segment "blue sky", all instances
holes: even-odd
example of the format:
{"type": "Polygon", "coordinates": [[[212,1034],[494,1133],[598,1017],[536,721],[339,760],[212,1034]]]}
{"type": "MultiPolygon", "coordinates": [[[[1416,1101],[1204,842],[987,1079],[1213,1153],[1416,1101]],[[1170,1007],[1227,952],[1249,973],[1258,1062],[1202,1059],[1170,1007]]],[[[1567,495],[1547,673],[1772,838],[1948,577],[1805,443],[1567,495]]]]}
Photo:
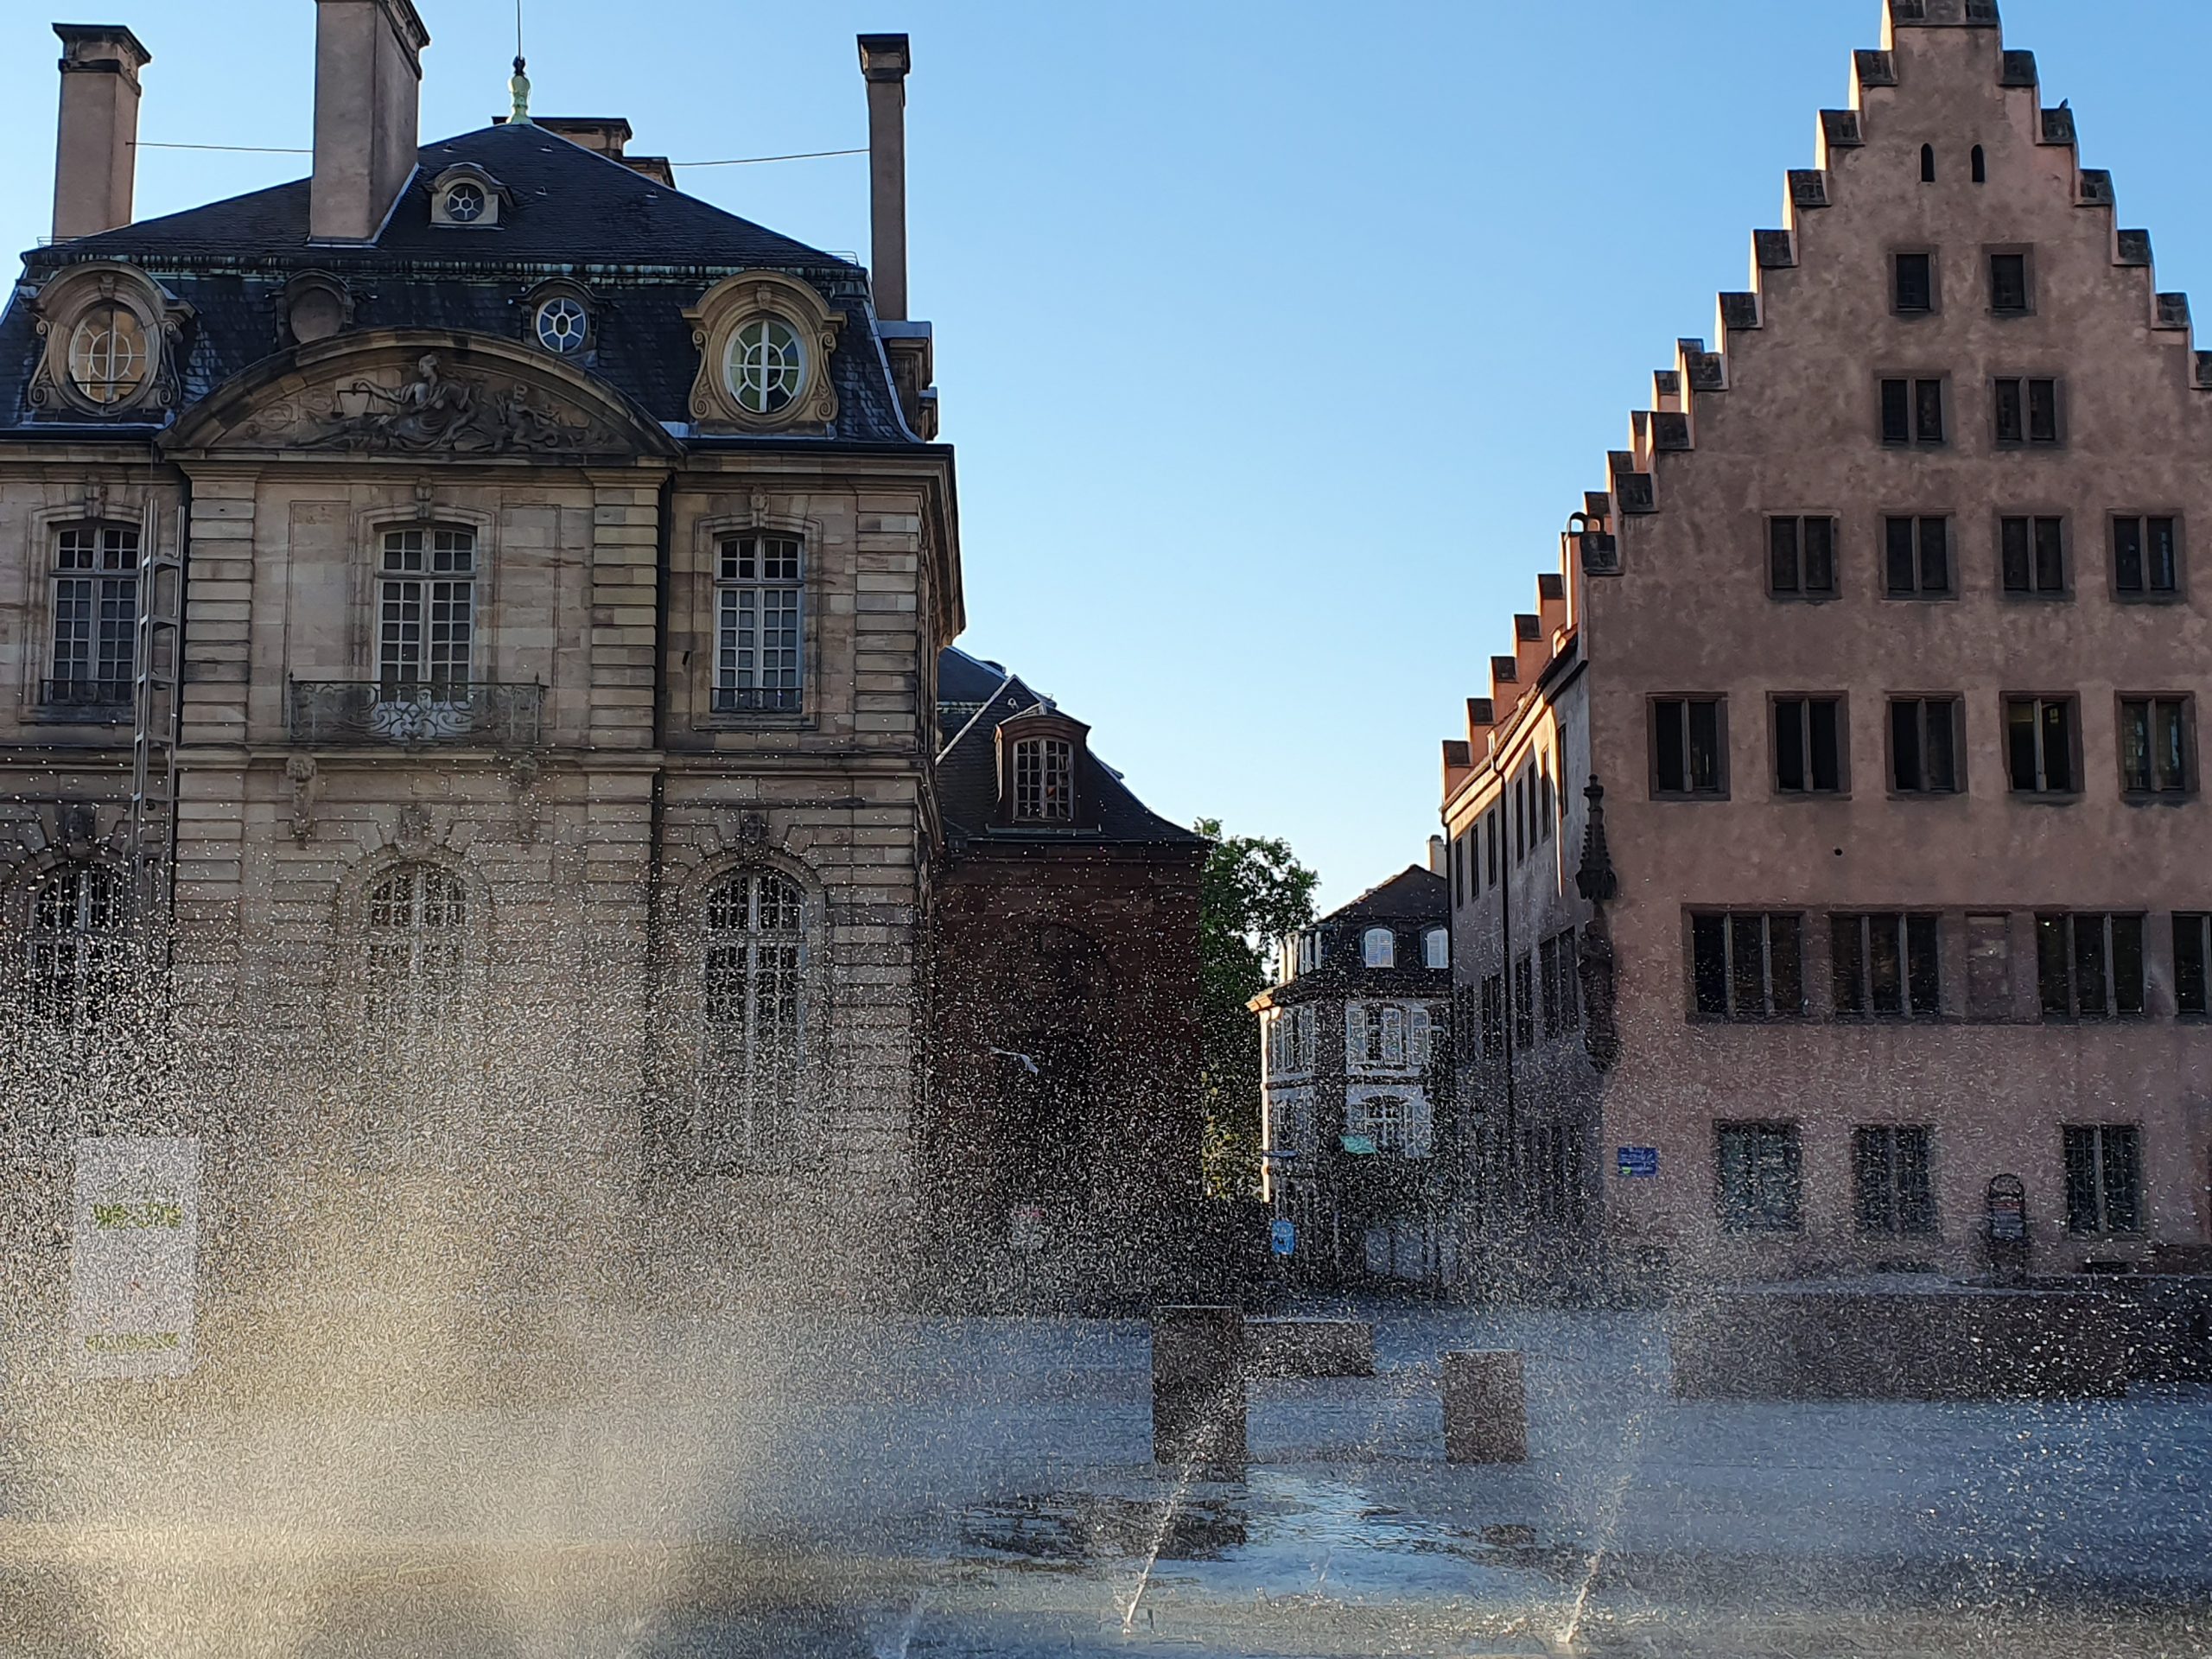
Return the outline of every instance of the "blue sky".
{"type": "MultiPolygon", "coordinates": [[[[540,112],[626,115],[640,150],[690,161],[849,147],[866,139],[854,34],[904,29],[914,37],[909,124],[912,308],[935,323],[946,433],[959,451],[970,651],[1007,662],[1094,726],[1096,745],[1160,811],[1288,837],[1337,903],[1419,856],[1437,817],[1438,748],[1554,555],[1555,537],[1681,336],[1710,334],[1715,291],[1745,285],[1749,231],[1778,222],[1784,168],[1811,163],[1815,110],[1847,102],[1848,50],[1878,44],[1878,0],[1577,0],[1577,3],[1038,3],[527,0],[528,48],[540,112]]],[[[2008,44],[2037,52],[2047,100],[2072,99],[2086,164],[2113,170],[2124,223],[2152,230],[2162,288],[2188,289],[2212,266],[2212,219],[2202,212],[2201,65],[2212,60],[2212,7],[2186,0],[2003,0],[2008,44]]],[[[313,6],[308,0],[107,0],[67,14],[129,22],[154,52],[140,133],[148,141],[304,147],[310,140],[313,6]]],[[[0,188],[0,231],[25,248],[48,229],[56,47],[42,10],[16,0],[0,23],[0,94],[15,118],[0,188]]],[[[679,172],[690,191],[819,246],[866,252],[865,165],[854,157],[679,172]]],[[[435,41],[425,59],[424,137],[475,128],[503,108],[513,22],[508,0],[418,0],[435,41]]],[[[143,150],[137,205],[144,216],[302,175],[305,156],[143,150]]]]}

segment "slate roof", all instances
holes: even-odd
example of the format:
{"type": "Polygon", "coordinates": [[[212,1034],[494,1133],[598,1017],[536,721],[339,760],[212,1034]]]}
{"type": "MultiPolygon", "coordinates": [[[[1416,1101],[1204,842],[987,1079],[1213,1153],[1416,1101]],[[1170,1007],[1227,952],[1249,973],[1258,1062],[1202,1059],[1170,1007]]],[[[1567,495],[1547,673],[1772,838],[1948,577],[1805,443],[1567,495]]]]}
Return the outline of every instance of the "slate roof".
{"type": "Polygon", "coordinates": [[[1002,667],[950,646],[940,653],[938,672],[939,758],[937,772],[940,806],[949,835],[956,842],[1072,844],[1144,843],[1201,845],[1203,837],[1154,813],[1086,744],[1077,781],[1077,795],[1092,823],[1067,829],[1010,829],[994,825],[999,796],[994,733],[1005,720],[1052,702],[1002,667]]]}
{"type": "MultiPolygon", "coordinates": [[[[795,441],[911,443],[874,323],[866,270],[848,258],[802,244],[685,194],[543,128],[505,124],[423,146],[418,168],[374,243],[353,247],[308,243],[308,180],[302,180],[38,249],[25,255],[29,283],[86,259],[118,259],[141,267],[193,308],[181,365],[185,399],[194,400],[280,347],[276,309],[285,283],[300,270],[327,270],[347,280],[355,300],[354,326],[454,328],[524,340],[529,321],[524,298],[550,276],[569,275],[596,297],[595,351],[574,361],[625,391],[659,422],[683,425],[698,357],[683,308],[724,274],[765,267],[804,276],[847,320],[829,368],[840,400],[835,431],[798,430],[795,441]],[[461,230],[431,225],[429,181],[460,161],[478,164],[513,194],[496,227],[461,230]]],[[[20,292],[0,319],[0,425],[30,423],[27,392],[40,347],[20,292]]],[[[79,424],[46,411],[35,424],[48,430],[79,424]]],[[[82,423],[105,432],[114,423],[82,423]]]]}
{"type": "Polygon", "coordinates": [[[1321,918],[1321,925],[1400,920],[1446,921],[1449,913],[1449,885],[1445,878],[1420,865],[1413,865],[1321,918]]]}

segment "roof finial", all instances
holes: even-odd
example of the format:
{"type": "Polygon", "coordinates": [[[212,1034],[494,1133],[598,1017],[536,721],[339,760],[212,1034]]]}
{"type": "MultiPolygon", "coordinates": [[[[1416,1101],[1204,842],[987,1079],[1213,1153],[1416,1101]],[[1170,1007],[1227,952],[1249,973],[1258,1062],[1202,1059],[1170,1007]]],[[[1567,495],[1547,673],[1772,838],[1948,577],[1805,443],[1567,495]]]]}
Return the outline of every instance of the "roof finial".
{"type": "Polygon", "coordinates": [[[523,38],[524,0],[516,0],[517,35],[517,51],[513,62],[513,74],[509,84],[512,100],[511,119],[512,124],[524,125],[531,124],[529,106],[531,84],[527,75],[523,38]]]}

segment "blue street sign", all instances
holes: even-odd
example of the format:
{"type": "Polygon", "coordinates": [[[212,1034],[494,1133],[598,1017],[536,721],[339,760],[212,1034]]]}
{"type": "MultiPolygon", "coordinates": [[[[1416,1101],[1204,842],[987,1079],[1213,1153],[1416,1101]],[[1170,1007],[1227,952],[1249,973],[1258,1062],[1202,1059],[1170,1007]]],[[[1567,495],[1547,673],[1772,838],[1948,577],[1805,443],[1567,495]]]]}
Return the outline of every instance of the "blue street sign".
{"type": "Polygon", "coordinates": [[[1294,1252],[1295,1243],[1295,1225],[1288,1218],[1277,1218],[1272,1222],[1270,1229],[1270,1245],[1273,1255],[1289,1257],[1294,1252]]]}
{"type": "Polygon", "coordinates": [[[1622,1147],[1618,1149],[1618,1175],[1623,1179],[1656,1178],[1658,1173],[1658,1149],[1651,1147],[1622,1147]]]}

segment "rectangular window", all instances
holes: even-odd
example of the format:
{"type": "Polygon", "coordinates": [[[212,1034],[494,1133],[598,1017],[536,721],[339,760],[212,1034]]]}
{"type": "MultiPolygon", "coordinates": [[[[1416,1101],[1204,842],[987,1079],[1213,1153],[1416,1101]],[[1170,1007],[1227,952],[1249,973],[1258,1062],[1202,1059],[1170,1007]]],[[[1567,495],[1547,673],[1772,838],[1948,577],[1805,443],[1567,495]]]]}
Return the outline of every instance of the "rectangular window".
{"type": "Polygon", "coordinates": [[[1543,1032],[1547,1039],[1556,1038],[1580,1027],[1578,987],[1576,976],[1577,947],[1574,931],[1568,930],[1541,943],[1539,952],[1543,1032]]]}
{"type": "Polygon", "coordinates": [[[2067,590],[2064,554],[2063,519],[2055,517],[2005,517],[1999,520],[2000,564],[2003,590],[2009,594],[2062,597],[2067,590]]]}
{"type": "Polygon", "coordinates": [[[1379,1029],[1379,1052],[1376,1057],[1382,1065],[1399,1068],[1406,1064],[1407,1038],[1404,1010],[1395,1005],[1385,1005],[1380,1008],[1376,1024],[1379,1029]]]}
{"type": "Polygon", "coordinates": [[[1525,768],[1516,779],[1513,787],[1514,820],[1514,862],[1517,865],[1525,861],[1529,841],[1530,808],[1529,771],[1525,768]]]}
{"type": "Polygon", "coordinates": [[[1724,1232],[1796,1231],[1802,1224],[1802,1198],[1798,1126],[1792,1122],[1716,1122],[1717,1194],[1719,1218],[1724,1232]]]}
{"type": "Polygon", "coordinates": [[[118,524],[77,524],[56,531],[51,592],[52,647],[41,702],[48,707],[126,709],[134,702],[139,534],[136,527],[118,524]]]}
{"type": "Polygon", "coordinates": [[[715,713],[798,713],[802,709],[802,543],[794,537],[749,534],[724,539],[719,545],[716,582],[716,652],[712,705],[715,713]]]}
{"type": "Polygon", "coordinates": [[[1890,702],[1891,786],[1898,793],[1955,793],[1959,789],[1958,740],[1959,702],[1954,697],[1895,698],[1890,702]]]}
{"type": "Polygon", "coordinates": [[[2065,1125],[2062,1128],[2068,1231],[2078,1236],[2139,1233],[2142,1226],[2140,1127],[2132,1124],[2065,1125]]]}
{"type": "Polygon", "coordinates": [[[1503,976],[1494,974],[1485,977],[1481,987],[1481,1027],[1484,1052],[1493,1057],[1501,1057],[1504,1051],[1505,1028],[1503,976]]]}
{"type": "Polygon", "coordinates": [[[2203,1016],[2212,1014],[2212,1002],[2208,1002],[2208,964],[2212,964],[2212,914],[2177,912],[2172,918],[2175,998],[2177,1014],[2203,1016]]]}
{"type": "Polygon", "coordinates": [[[2006,741],[2010,787],[2017,793],[2074,793],[2078,788],[2075,760],[2077,725],[2074,699],[2062,697],[2014,697],[2006,700],[2006,741]]]}
{"type": "Polygon", "coordinates": [[[2031,310],[2026,255],[2015,253],[1993,253],[1989,257],[1990,280],[1990,305],[1993,312],[2001,315],[2021,315],[2031,310]]]}
{"type": "Polygon", "coordinates": [[[1465,880],[1466,874],[1465,837],[1455,836],[1452,843],[1452,863],[1453,900],[1454,908],[1463,908],[1466,900],[1465,880]]]}
{"type": "Polygon", "coordinates": [[[1716,698],[1656,699],[1651,703],[1653,739],[1653,789],[1658,796],[1722,796],[1726,785],[1722,757],[1722,700],[1716,698]]]}
{"type": "Polygon", "coordinates": [[[1844,789],[1842,702],[1837,696],[1777,699],[1774,704],[1777,789],[1786,793],[1836,793],[1844,789]]]}
{"type": "Polygon", "coordinates": [[[1515,1042],[1517,1048],[1524,1051],[1534,1046],[1535,1039],[1535,1001],[1534,990],[1534,967],[1532,957],[1524,955],[1514,963],[1514,1013],[1515,1042]]]}
{"type": "Polygon", "coordinates": [[[1995,440],[2001,444],[2055,444],[2059,441],[2058,383],[2055,378],[2003,378],[1995,380],[1993,423],[1995,440]]]}
{"type": "Polygon", "coordinates": [[[1066,822],[1073,818],[1074,784],[1074,752],[1072,743],[1064,739],[1040,737],[1018,740],[1013,746],[1014,783],[1013,815],[1017,821],[1066,822]]]}
{"type": "Polygon", "coordinates": [[[1835,519],[1827,517],[1777,517],[1769,518],[1769,577],[1770,594],[1779,598],[1828,598],[1836,594],[1835,547],[1835,519]]]}
{"type": "Polygon", "coordinates": [[[2122,790],[2129,795],[2175,797],[2188,794],[2193,781],[2193,743],[2188,698],[2177,696],[2123,698],[2120,702],[2120,753],[2122,790]]]}
{"type": "Polygon", "coordinates": [[[1939,516],[1887,518],[1885,522],[1885,590],[1892,597],[1949,596],[1952,588],[1947,518],[1939,516]]]}
{"type": "Polygon", "coordinates": [[[1927,1126],[1865,1126],[1854,1129],[1853,1144],[1855,1211],[1859,1232],[1872,1236],[1925,1236],[1936,1231],[1929,1156],[1930,1130],[1927,1126]]]}
{"type": "Polygon", "coordinates": [[[2112,520],[2114,590],[2119,595],[2138,597],[2173,596],[2178,590],[2177,519],[2171,516],[2121,516],[2112,520]]]}
{"type": "Polygon", "coordinates": [[[1934,276],[1932,256],[1926,252],[1903,252],[1893,256],[1893,308],[1899,313],[1927,313],[1934,308],[1934,276]]]}
{"type": "Polygon", "coordinates": [[[1693,914],[1691,920],[1692,1008],[1699,1017],[1744,1020],[1798,1017],[1804,1012],[1801,918],[1795,913],[1712,912],[1693,914]]]}
{"type": "Polygon", "coordinates": [[[1880,381],[1882,440],[1887,443],[1941,444],[1944,439],[1942,381],[1939,378],[1892,378],[1880,381]]]}
{"type": "Polygon", "coordinates": [[[1500,880],[1500,826],[1501,807],[1493,806],[1485,817],[1485,833],[1487,879],[1490,885],[1494,888],[1500,880]]]}
{"type": "Polygon", "coordinates": [[[2011,918],[2002,913],[1970,914],[1967,918],[1967,1014],[1974,1019],[1995,1020],[2010,1018],[2012,1011],[2011,918]]]}
{"type": "Polygon", "coordinates": [[[470,530],[423,527],[390,531],[384,535],[378,587],[378,675],[381,696],[389,701],[465,700],[471,678],[474,630],[474,537],[470,530]]]}
{"type": "Polygon", "coordinates": [[[1941,1014],[1939,927],[1936,915],[1885,912],[1830,916],[1834,1008],[1842,1017],[1934,1018],[1941,1014]]]}
{"type": "Polygon", "coordinates": [[[2139,915],[2098,912],[2039,914],[2037,918],[2038,984],[2044,1019],[2052,1020],[2139,1017],[2145,1012],[2144,918],[2139,915]]]}

